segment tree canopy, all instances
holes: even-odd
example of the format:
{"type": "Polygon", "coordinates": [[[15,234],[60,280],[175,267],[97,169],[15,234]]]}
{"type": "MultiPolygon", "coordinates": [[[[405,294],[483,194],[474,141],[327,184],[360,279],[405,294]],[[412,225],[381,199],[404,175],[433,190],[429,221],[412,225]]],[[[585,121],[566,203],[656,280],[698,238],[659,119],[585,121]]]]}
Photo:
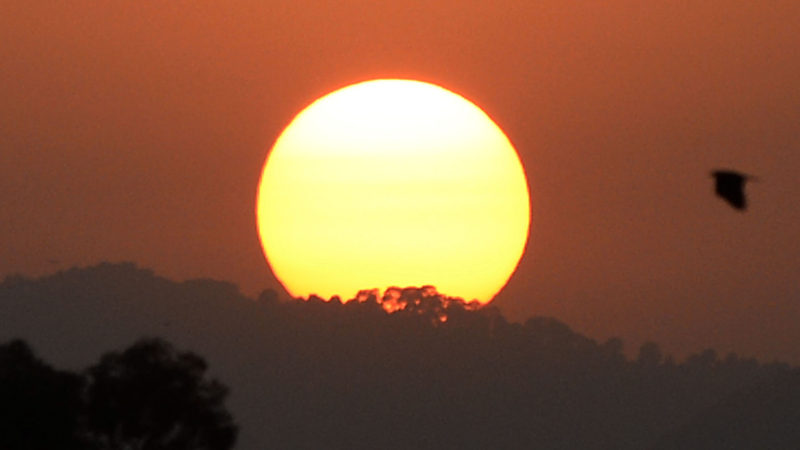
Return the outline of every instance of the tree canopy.
{"type": "Polygon", "coordinates": [[[238,430],[223,403],[229,391],[219,381],[207,378],[205,360],[191,352],[177,352],[168,342],[158,339],[143,339],[122,352],[111,352],[103,356],[99,362],[80,374],[52,369],[37,358],[25,342],[16,340],[0,346],[0,448],[5,450],[24,449],[192,450],[227,450],[233,447],[238,430]]]}

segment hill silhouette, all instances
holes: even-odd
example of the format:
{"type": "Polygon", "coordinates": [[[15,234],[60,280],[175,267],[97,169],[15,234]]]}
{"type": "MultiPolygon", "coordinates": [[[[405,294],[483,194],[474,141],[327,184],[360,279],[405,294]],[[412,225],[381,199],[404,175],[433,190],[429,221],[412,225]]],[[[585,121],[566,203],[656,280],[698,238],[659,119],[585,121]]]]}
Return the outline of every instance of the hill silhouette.
{"type": "Polygon", "coordinates": [[[800,378],[800,372],[794,371],[735,392],[713,406],[702,411],[691,421],[662,437],[655,448],[659,450],[697,449],[718,450],[743,450],[759,448],[774,450],[787,450],[796,449],[800,443],[800,378]]]}
{"type": "MultiPolygon", "coordinates": [[[[601,343],[576,333],[555,318],[535,317],[523,323],[509,323],[496,308],[471,305],[439,293],[433,287],[393,288],[384,293],[361,291],[352,302],[317,299],[280,301],[276,292],[266,291],[256,299],[245,298],[233,284],[209,280],[173,282],[129,263],[72,269],[37,279],[9,276],[0,286],[0,342],[22,337],[57,367],[82,368],[111,348],[120,348],[143,336],[159,336],[205,357],[212,373],[232,389],[227,403],[240,428],[237,448],[457,448],[630,449],[663,448],[697,434],[698,427],[721,439],[731,431],[699,418],[724,417],[720,411],[736,411],[738,421],[770,420],[771,406],[800,409],[800,400],[772,395],[770,389],[785,389],[783,380],[794,379],[798,371],[782,363],[765,364],[731,354],[721,358],[712,350],[702,351],[679,363],[664,355],[654,342],[642,346],[636,359],[625,358],[619,338],[601,343]],[[759,401],[760,408],[745,407],[759,401]],[[740,401],[743,392],[754,392],[740,401]]],[[[762,430],[785,430],[785,425],[777,424],[762,430]]]]}

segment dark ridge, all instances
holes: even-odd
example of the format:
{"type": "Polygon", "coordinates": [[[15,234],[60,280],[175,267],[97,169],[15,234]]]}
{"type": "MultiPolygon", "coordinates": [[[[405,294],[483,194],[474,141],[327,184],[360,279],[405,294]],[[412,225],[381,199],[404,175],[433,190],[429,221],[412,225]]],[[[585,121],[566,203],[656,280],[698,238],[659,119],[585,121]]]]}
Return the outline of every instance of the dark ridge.
{"type": "MultiPolygon", "coordinates": [[[[109,350],[128,346],[143,336],[157,336],[204,357],[212,374],[230,387],[229,409],[240,428],[237,448],[442,448],[641,449],[678,441],[676,435],[694,436],[698,426],[722,441],[740,431],[714,425],[730,420],[718,411],[738,411],[735,421],[768,422],[770,411],[800,410],[797,396],[788,396],[783,404],[769,389],[781,390],[792,369],[785,364],[762,364],[755,360],[706,350],[677,363],[654,343],[644,344],[635,359],[626,358],[621,339],[599,342],[575,332],[555,318],[534,317],[523,323],[509,323],[495,306],[481,307],[438,293],[433,286],[394,288],[382,294],[366,290],[348,302],[316,298],[283,300],[273,291],[266,291],[254,300],[241,295],[234,285],[210,280],[175,283],[126,262],[69,270],[38,279],[8,278],[0,285],[0,342],[22,337],[56,366],[82,370],[109,350]],[[755,400],[718,407],[741,392],[751,392],[755,400]],[[721,418],[707,425],[697,419],[703,415],[721,418]]],[[[775,426],[764,430],[792,437],[787,427],[775,426]]]]}

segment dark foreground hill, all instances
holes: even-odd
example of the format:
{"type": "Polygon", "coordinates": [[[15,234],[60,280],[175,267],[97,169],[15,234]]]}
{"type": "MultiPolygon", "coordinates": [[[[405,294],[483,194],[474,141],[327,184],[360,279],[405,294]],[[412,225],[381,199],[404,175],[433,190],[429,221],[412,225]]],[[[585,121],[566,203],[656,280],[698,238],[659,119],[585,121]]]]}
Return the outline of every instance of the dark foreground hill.
{"type": "Polygon", "coordinates": [[[0,284],[0,343],[17,337],[26,340],[42,358],[58,367],[80,371],[106,352],[125,347],[143,336],[161,336],[181,348],[204,356],[212,374],[232,389],[228,404],[239,429],[238,448],[488,448],[569,449],[721,448],[744,431],[749,442],[769,442],[769,448],[796,448],[797,415],[777,413],[800,410],[798,371],[781,364],[764,364],[730,355],[720,358],[710,349],[679,363],[663,356],[655,344],[644,345],[635,360],[626,359],[617,338],[601,344],[574,332],[553,318],[535,317],[522,324],[507,322],[495,308],[476,309],[427,288],[395,290],[382,299],[365,292],[357,302],[279,301],[268,291],[257,300],[247,299],[231,284],[207,280],[176,283],[130,264],[104,264],[84,269],[73,269],[35,280],[12,276],[0,284]],[[762,424],[743,430],[725,426],[729,423],[762,424]],[[389,315],[384,308],[401,310],[389,315]]]}

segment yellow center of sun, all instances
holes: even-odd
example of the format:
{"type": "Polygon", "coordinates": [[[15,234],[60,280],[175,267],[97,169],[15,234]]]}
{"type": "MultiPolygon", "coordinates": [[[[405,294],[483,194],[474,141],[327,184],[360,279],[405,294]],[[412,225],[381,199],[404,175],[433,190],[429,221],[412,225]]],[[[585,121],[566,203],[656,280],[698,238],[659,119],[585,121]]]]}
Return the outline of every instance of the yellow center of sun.
{"type": "Polygon", "coordinates": [[[373,80],[345,87],[318,99],[298,114],[278,138],[264,165],[257,198],[257,225],[263,249],[272,270],[291,295],[351,298],[360,289],[432,285],[444,294],[484,303],[490,301],[512,275],[526,244],[530,219],[529,196],[525,175],[516,152],[502,130],[477,106],[457,94],[431,84],[408,80],[373,80]]]}

